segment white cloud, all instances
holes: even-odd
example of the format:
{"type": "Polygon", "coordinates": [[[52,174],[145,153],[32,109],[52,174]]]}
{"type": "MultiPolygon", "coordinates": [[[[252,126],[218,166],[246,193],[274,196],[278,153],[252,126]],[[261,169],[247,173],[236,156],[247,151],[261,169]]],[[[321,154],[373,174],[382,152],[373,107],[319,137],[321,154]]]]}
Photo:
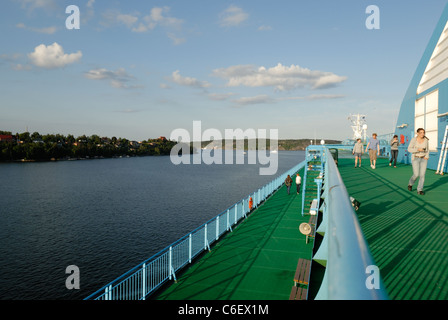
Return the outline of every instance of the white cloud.
{"type": "Polygon", "coordinates": [[[212,93],[208,94],[208,96],[211,100],[218,101],[222,101],[226,100],[232,96],[236,95],[234,94],[236,93],[225,93],[221,94],[215,93],[212,93]]]}
{"type": "Polygon", "coordinates": [[[155,7],[151,9],[150,13],[142,18],[140,18],[141,14],[142,13],[138,12],[131,14],[123,14],[116,10],[109,10],[103,14],[104,20],[100,23],[106,27],[116,24],[122,24],[124,25],[133,32],[139,33],[143,33],[151,31],[157,27],[161,27],[165,29],[171,30],[171,32],[167,32],[167,36],[171,39],[174,45],[178,45],[185,42],[185,38],[182,38],[176,35],[173,31],[179,32],[184,21],[181,19],[169,16],[170,7],[164,7],[155,7]]]}
{"type": "Polygon", "coordinates": [[[167,33],[168,39],[169,37],[172,41],[174,45],[178,45],[183,43],[187,40],[184,38],[180,38],[175,35],[176,34],[171,33],[167,33]]]}
{"type": "Polygon", "coordinates": [[[28,27],[23,23],[19,23],[15,26],[18,28],[28,30],[39,33],[49,34],[53,34],[57,31],[57,27],[53,26],[49,27],[38,28],[32,27],[28,27]]]}
{"type": "Polygon", "coordinates": [[[125,24],[128,28],[130,28],[138,21],[138,17],[133,15],[127,14],[118,14],[116,17],[117,22],[125,24]]]}
{"type": "Polygon", "coordinates": [[[231,5],[225,10],[220,14],[220,25],[226,27],[231,27],[240,25],[243,22],[248,19],[249,15],[240,8],[233,5],[231,5]]]}
{"type": "Polygon", "coordinates": [[[112,10],[108,10],[102,14],[103,18],[103,19],[100,23],[104,26],[109,27],[113,25],[118,25],[122,24],[126,26],[127,28],[131,28],[136,24],[139,19],[139,13],[128,14],[124,14],[114,9],[115,10],[110,9],[112,10]]]}
{"type": "Polygon", "coordinates": [[[162,89],[171,89],[171,88],[168,84],[164,83],[162,83],[158,86],[162,89]]]}
{"type": "Polygon", "coordinates": [[[150,30],[154,29],[158,25],[166,27],[175,28],[179,28],[182,24],[184,20],[172,17],[166,15],[170,12],[170,8],[165,6],[166,7],[156,7],[152,8],[150,14],[143,18],[147,25],[150,30]]]}
{"type": "Polygon", "coordinates": [[[23,65],[19,63],[20,64],[16,64],[12,66],[13,70],[20,71],[27,70],[31,70],[31,66],[27,65],[23,65]]]}
{"type": "Polygon", "coordinates": [[[194,78],[188,77],[184,77],[179,74],[179,70],[177,70],[172,73],[171,80],[175,83],[180,85],[185,86],[200,88],[204,88],[212,86],[207,82],[203,81],[200,81],[194,78]]]}
{"type": "Polygon", "coordinates": [[[20,3],[22,8],[27,9],[31,11],[35,9],[44,8],[56,8],[56,0],[18,0],[16,1],[20,3]]]}
{"type": "Polygon", "coordinates": [[[82,55],[81,51],[74,53],[68,54],[64,53],[64,49],[56,42],[51,45],[47,46],[43,44],[36,47],[32,53],[28,54],[28,58],[30,59],[32,64],[38,67],[49,69],[60,68],[73,63],[77,62],[81,59],[82,55]]]}
{"type": "Polygon", "coordinates": [[[307,96],[292,97],[280,98],[277,100],[314,100],[331,99],[335,99],[344,98],[345,96],[346,95],[336,94],[315,94],[307,96]]]}
{"type": "Polygon", "coordinates": [[[341,83],[348,78],[344,76],[339,76],[333,73],[303,68],[297,65],[285,66],[279,64],[273,68],[260,67],[256,67],[252,65],[239,65],[226,68],[216,69],[213,72],[214,75],[223,79],[227,80],[227,86],[232,87],[238,86],[257,87],[273,87],[279,91],[286,91],[298,88],[309,87],[312,89],[321,89],[333,87],[341,83]]]}
{"type": "Polygon", "coordinates": [[[244,105],[261,104],[273,102],[275,101],[267,95],[257,95],[259,96],[249,97],[243,97],[238,99],[232,100],[234,102],[239,105],[244,105]]]}
{"type": "Polygon", "coordinates": [[[104,68],[96,68],[98,69],[93,69],[85,73],[85,77],[92,80],[108,80],[111,86],[115,88],[122,88],[127,89],[140,87],[141,86],[129,85],[127,83],[135,79],[135,77],[126,72],[125,68],[120,68],[115,71],[111,71],[104,68]]]}
{"type": "MultiPolygon", "coordinates": [[[[344,98],[344,95],[336,94],[312,94],[314,95],[303,96],[289,97],[277,98],[273,98],[267,95],[261,95],[250,97],[244,97],[232,100],[236,104],[240,106],[251,105],[258,104],[273,103],[284,101],[295,100],[302,100],[309,101],[327,99],[337,99],[344,98]]],[[[222,99],[218,100],[225,100],[226,96],[222,95],[222,99]]],[[[212,93],[208,96],[212,99],[212,93]]],[[[221,95],[216,95],[219,96],[221,95]]],[[[219,99],[214,99],[217,100],[219,99]]]]}
{"type": "Polygon", "coordinates": [[[79,9],[81,10],[81,14],[82,24],[87,23],[95,16],[95,7],[94,9],[95,0],[88,0],[86,4],[86,9],[79,9]]]}
{"type": "Polygon", "coordinates": [[[272,27],[268,25],[262,25],[258,27],[258,31],[271,31],[272,29],[272,27]]]}

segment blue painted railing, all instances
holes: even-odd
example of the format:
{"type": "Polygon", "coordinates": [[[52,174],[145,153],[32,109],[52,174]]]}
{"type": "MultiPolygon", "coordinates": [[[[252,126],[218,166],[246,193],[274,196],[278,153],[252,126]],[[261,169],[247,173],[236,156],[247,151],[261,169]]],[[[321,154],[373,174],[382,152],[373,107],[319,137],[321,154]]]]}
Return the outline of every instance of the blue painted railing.
{"type": "Polygon", "coordinates": [[[216,241],[225,233],[229,231],[245,217],[249,211],[249,202],[251,197],[253,201],[253,207],[256,208],[280,187],[281,187],[288,175],[292,175],[300,170],[304,166],[305,160],[261,188],[241,200],[193,231],[170,245],[145,261],[138,265],[89,296],[84,299],[107,300],[140,300],[144,299],[153,293],[165,283],[170,280],[176,280],[176,273],[181,269],[192,262],[194,258],[206,250],[210,250],[210,246],[216,241]]]}
{"type": "Polygon", "coordinates": [[[329,149],[324,148],[324,174],[323,178],[322,195],[319,199],[323,199],[319,206],[322,213],[322,221],[319,226],[317,232],[324,236],[319,248],[313,258],[313,260],[325,265],[325,274],[316,298],[318,300],[359,300],[388,299],[380,274],[380,270],[376,266],[365,239],[349,196],[329,149]]]}

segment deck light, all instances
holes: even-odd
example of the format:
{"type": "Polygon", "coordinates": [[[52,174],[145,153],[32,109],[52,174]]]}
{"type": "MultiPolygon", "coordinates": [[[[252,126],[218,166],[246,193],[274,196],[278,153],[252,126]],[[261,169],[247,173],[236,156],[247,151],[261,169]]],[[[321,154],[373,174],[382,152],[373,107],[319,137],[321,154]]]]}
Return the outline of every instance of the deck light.
{"type": "Polygon", "coordinates": [[[309,236],[312,232],[312,226],[310,224],[306,223],[301,223],[299,227],[300,232],[305,235],[306,235],[306,243],[308,243],[308,238],[309,236]]]}

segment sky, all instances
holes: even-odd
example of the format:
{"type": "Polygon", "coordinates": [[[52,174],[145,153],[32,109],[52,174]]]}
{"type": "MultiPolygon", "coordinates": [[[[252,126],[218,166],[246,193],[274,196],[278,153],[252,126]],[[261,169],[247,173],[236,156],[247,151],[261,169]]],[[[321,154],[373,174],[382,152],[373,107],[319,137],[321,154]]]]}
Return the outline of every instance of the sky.
{"type": "Polygon", "coordinates": [[[0,130],[47,134],[115,136],[139,141],[164,136],[168,138],[175,129],[185,129],[193,134],[193,121],[201,121],[202,131],[212,128],[224,133],[225,129],[264,130],[277,129],[279,139],[345,139],[353,136],[347,116],[359,113],[366,115],[369,133],[387,134],[394,131],[401,101],[447,1],[440,0],[420,1],[412,0],[318,0],[314,1],[286,0],[215,1],[205,0],[152,1],[132,0],[125,1],[103,0],[3,0],[0,14],[0,130]],[[76,5],[79,10],[79,29],[70,27],[77,21],[73,11],[65,12],[70,5],[76,5]],[[376,20],[372,20],[374,11],[365,12],[369,5],[377,5],[376,20]],[[375,23],[380,29],[367,28],[366,22],[375,23]]]}

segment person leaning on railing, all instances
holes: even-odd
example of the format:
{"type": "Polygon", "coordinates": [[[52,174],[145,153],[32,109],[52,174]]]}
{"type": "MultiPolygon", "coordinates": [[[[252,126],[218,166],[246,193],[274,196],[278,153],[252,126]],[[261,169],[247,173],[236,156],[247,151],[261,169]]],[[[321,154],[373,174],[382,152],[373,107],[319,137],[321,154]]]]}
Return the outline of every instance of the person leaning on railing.
{"type": "Polygon", "coordinates": [[[417,188],[417,192],[420,196],[425,194],[423,190],[424,183],[426,170],[427,166],[427,162],[429,158],[429,139],[425,135],[425,131],[422,127],[417,130],[417,136],[411,139],[410,143],[408,147],[408,152],[412,153],[412,164],[413,174],[410,179],[408,185],[408,190],[412,192],[412,187],[418,177],[419,179],[417,188]]]}

